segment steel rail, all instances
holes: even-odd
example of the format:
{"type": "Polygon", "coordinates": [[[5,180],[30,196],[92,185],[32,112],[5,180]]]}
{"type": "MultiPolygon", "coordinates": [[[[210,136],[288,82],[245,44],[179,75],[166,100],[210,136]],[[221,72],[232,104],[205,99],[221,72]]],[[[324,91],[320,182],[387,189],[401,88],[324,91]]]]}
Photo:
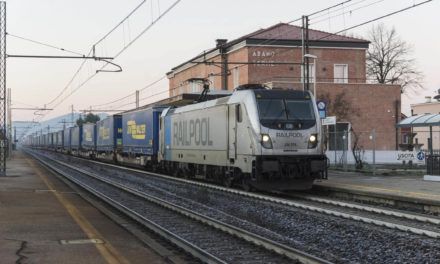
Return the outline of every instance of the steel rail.
{"type": "Polygon", "coordinates": [[[178,205],[176,205],[162,199],[147,194],[125,186],[84,170],[63,162],[54,160],[58,163],[64,166],[68,167],[81,173],[99,180],[135,195],[173,211],[177,212],[185,216],[203,223],[230,234],[236,236],[260,246],[286,256],[294,260],[300,261],[303,263],[332,263],[301,251],[281,244],[239,228],[198,213],[178,205]]]}
{"type": "MultiPolygon", "coordinates": [[[[440,233],[404,225],[387,222],[366,217],[359,216],[352,214],[344,213],[334,210],[324,209],[319,207],[302,204],[299,202],[271,196],[267,195],[246,192],[241,190],[233,189],[207,183],[204,183],[186,179],[181,179],[157,173],[149,172],[143,170],[125,167],[112,164],[75,157],[81,160],[86,160],[90,162],[117,168],[123,170],[131,171],[147,175],[180,182],[224,192],[230,193],[247,197],[289,206],[293,207],[325,214],[365,223],[397,230],[405,232],[410,232],[414,234],[427,236],[433,238],[440,238],[440,233]]],[[[426,217],[413,217],[419,219],[426,218],[426,220],[430,219],[430,223],[436,224],[437,219],[426,217]]],[[[402,217],[408,217],[410,216],[405,216],[402,213],[402,217]]],[[[381,210],[385,212],[387,210],[381,210]]]]}
{"type": "Polygon", "coordinates": [[[177,235],[165,229],[159,225],[141,215],[125,206],[115,200],[72,177],[63,171],[55,167],[43,160],[39,157],[32,153],[30,154],[45,166],[66,178],[97,197],[101,199],[118,210],[122,212],[131,218],[159,235],[164,238],[203,261],[203,262],[210,263],[227,264],[223,261],[177,235]]]}
{"type": "Polygon", "coordinates": [[[417,215],[400,212],[392,210],[383,209],[370,206],[344,202],[340,201],[324,199],[317,196],[308,195],[304,194],[295,194],[290,196],[307,200],[315,202],[323,203],[331,205],[364,211],[379,214],[412,220],[424,223],[428,223],[438,225],[440,225],[440,218],[436,218],[432,217],[417,215]]]}
{"type": "MultiPolygon", "coordinates": [[[[299,261],[303,263],[318,264],[324,264],[322,263],[330,264],[330,262],[294,248],[289,247],[279,243],[252,233],[242,229],[219,221],[210,217],[198,213],[178,205],[176,205],[164,200],[136,190],[104,178],[98,175],[94,174],[61,161],[50,159],[53,161],[61,165],[103,182],[142,198],[146,200],[183,215],[187,217],[198,221],[222,231],[245,240],[259,246],[285,256],[293,260],[299,261]]],[[[122,208],[129,211],[129,209],[115,201],[110,202],[115,202],[122,208]]],[[[137,218],[142,217],[135,212],[130,212],[135,215],[137,218]]],[[[203,261],[211,262],[204,259],[199,256],[203,261]]],[[[108,197],[105,197],[105,199],[112,200],[108,197]]],[[[68,177],[63,172],[63,176],[68,177]]],[[[199,250],[202,250],[196,246],[199,250]]],[[[206,254],[210,254],[207,251],[206,254]]]]}

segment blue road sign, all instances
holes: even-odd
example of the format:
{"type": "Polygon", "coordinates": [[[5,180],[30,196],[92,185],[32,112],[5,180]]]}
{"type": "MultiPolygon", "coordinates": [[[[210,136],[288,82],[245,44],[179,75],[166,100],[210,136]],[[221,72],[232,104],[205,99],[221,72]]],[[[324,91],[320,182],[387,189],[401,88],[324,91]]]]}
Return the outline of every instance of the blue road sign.
{"type": "Polygon", "coordinates": [[[326,102],[322,100],[321,101],[317,101],[317,106],[320,118],[323,119],[327,118],[326,117],[326,102]]]}
{"type": "Polygon", "coordinates": [[[420,150],[417,154],[417,156],[418,160],[423,161],[425,157],[424,153],[421,151],[420,150]]]}

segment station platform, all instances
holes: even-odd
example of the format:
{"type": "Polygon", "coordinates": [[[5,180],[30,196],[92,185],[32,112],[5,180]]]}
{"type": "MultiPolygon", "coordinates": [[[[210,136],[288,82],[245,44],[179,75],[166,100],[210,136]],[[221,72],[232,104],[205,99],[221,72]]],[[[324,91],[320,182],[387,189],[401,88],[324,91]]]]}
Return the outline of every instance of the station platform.
{"type": "Polygon", "coordinates": [[[111,220],[87,202],[49,171],[29,156],[21,152],[14,152],[12,159],[7,161],[7,170],[6,177],[0,176],[0,263],[61,263],[65,264],[92,263],[169,263],[125,229],[111,220]]]}
{"type": "Polygon", "coordinates": [[[423,180],[423,176],[418,175],[392,176],[376,176],[362,173],[338,171],[329,171],[328,180],[316,181],[312,189],[319,191],[342,192],[353,194],[373,196],[379,198],[417,204],[434,208],[434,212],[440,213],[440,182],[430,181],[423,180]]]}

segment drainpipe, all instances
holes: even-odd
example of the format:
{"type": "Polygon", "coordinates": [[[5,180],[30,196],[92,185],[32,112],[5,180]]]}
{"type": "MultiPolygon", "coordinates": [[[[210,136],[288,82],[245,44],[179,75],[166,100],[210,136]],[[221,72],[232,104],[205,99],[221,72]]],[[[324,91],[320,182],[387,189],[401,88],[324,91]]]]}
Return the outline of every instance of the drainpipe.
{"type": "MultiPolygon", "coordinates": [[[[394,102],[395,110],[395,124],[398,124],[399,120],[399,117],[400,113],[398,113],[399,107],[398,108],[399,100],[396,99],[394,102]]],[[[399,128],[395,127],[395,150],[398,150],[399,140],[399,128]]]]}
{"type": "Polygon", "coordinates": [[[217,39],[216,42],[216,46],[219,50],[221,56],[222,70],[222,76],[223,78],[221,88],[222,86],[222,90],[228,90],[228,60],[225,45],[227,43],[227,39],[217,39]]]}

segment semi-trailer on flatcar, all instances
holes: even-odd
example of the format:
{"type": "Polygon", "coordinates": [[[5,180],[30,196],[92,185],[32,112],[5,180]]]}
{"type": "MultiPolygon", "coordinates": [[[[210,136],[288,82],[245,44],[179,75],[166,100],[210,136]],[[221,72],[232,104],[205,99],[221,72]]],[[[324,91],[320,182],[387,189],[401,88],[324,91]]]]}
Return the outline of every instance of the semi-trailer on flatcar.
{"type": "Polygon", "coordinates": [[[96,123],[96,155],[97,159],[112,160],[116,161],[116,154],[122,150],[122,115],[113,115],[105,118],[106,119],[101,120],[96,123]]]}

